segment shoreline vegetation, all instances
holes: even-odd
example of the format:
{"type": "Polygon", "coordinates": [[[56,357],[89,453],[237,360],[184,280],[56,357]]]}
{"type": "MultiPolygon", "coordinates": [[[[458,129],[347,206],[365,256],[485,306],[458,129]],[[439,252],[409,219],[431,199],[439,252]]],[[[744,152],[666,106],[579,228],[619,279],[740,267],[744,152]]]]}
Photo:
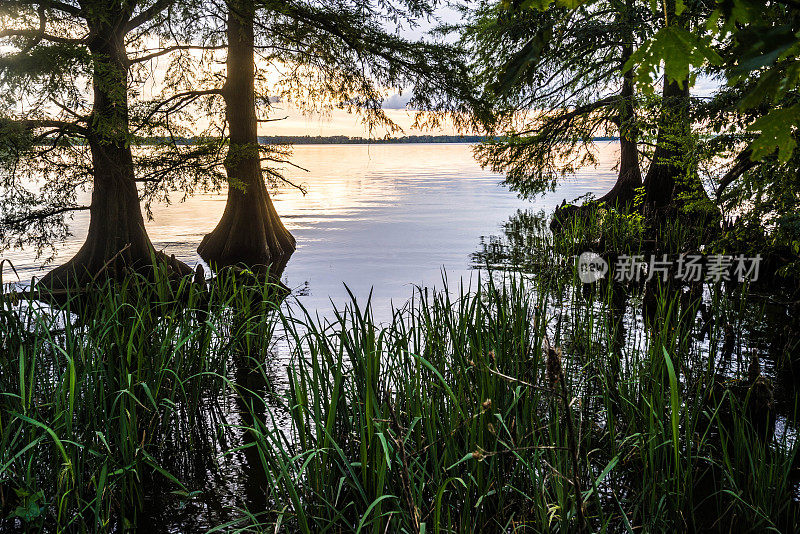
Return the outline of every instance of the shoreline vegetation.
{"type": "MultiPolygon", "coordinates": [[[[371,145],[461,143],[472,144],[486,143],[491,140],[504,140],[504,137],[491,138],[484,135],[406,135],[398,137],[353,137],[345,135],[260,135],[257,142],[261,145],[371,145]]],[[[208,139],[185,137],[173,137],[168,139],[164,138],[149,138],[137,139],[134,144],[142,146],[156,145],[166,142],[174,143],[180,146],[189,146],[207,143],[208,139]]],[[[619,141],[619,137],[610,136],[592,137],[591,142],[619,141]]],[[[78,139],[64,139],[62,143],[81,143],[78,139]]]]}
{"type": "Polygon", "coordinates": [[[795,498],[800,461],[794,429],[798,414],[791,382],[773,382],[798,364],[791,340],[758,333],[757,325],[763,309],[746,284],[705,284],[706,297],[694,300],[698,288],[617,283],[612,279],[582,286],[569,257],[587,231],[577,220],[555,241],[540,224],[526,228],[544,265],[513,272],[485,272],[473,286],[445,284],[440,292],[421,288],[384,323],[375,322],[371,303],[352,299],[323,319],[272,283],[244,271],[224,270],[210,281],[187,278],[179,283],[161,266],[150,280],[137,275],[62,302],[60,310],[38,306],[30,295],[0,294],[0,530],[120,531],[130,527],[222,532],[477,532],[792,531],[800,524],[800,508],[795,498]]]}
{"type": "MultiPolygon", "coordinates": [[[[340,144],[449,144],[453,143],[474,144],[480,144],[495,140],[505,140],[505,137],[492,137],[481,135],[414,135],[394,137],[372,138],[368,137],[336,135],[328,136],[312,136],[308,135],[258,136],[258,144],[263,145],[317,145],[340,144]]],[[[178,146],[192,146],[208,143],[209,139],[201,138],[179,137],[172,137],[168,138],[141,138],[136,140],[134,144],[139,146],[158,145],[166,142],[173,143],[178,146]]],[[[610,136],[600,136],[591,138],[591,142],[609,142],[618,141],[620,137],[610,136]]],[[[81,144],[80,139],[64,139],[59,143],[68,144],[81,144]]]]}
{"type": "MultiPolygon", "coordinates": [[[[476,135],[412,135],[397,137],[373,138],[338,136],[259,136],[259,142],[263,144],[315,145],[322,144],[383,144],[426,143],[430,144],[443,143],[468,143],[473,144],[486,142],[490,139],[486,136],[476,135]]],[[[615,137],[595,137],[593,141],[614,141],[619,139],[615,137]]]]}
{"type": "MultiPolygon", "coordinates": [[[[259,136],[258,140],[260,145],[315,145],[338,144],[417,144],[460,143],[473,144],[484,143],[493,138],[481,135],[413,135],[396,137],[372,138],[345,136],[341,135],[323,136],[297,135],[299,136],[259,136]]],[[[185,138],[171,139],[179,145],[190,145],[199,143],[199,139],[185,138]]],[[[592,142],[603,142],[618,141],[619,137],[609,136],[601,136],[592,138],[592,142]]],[[[138,142],[143,145],[160,143],[164,141],[159,139],[145,139],[138,142]]]]}

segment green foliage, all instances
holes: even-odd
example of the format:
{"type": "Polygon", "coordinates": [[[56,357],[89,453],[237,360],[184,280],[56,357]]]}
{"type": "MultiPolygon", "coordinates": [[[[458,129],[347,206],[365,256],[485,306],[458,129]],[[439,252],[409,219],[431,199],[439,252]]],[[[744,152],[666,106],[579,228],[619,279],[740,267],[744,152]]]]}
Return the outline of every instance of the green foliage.
{"type": "Polygon", "coordinates": [[[566,417],[572,417],[554,389],[553,370],[562,365],[574,415],[582,418],[578,455],[585,492],[581,496],[592,530],[638,528],[645,530],[718,529],[737,528],[742,531],[791,528],[798,521],[788,495],[788,467],[795,449],[766,454],[746,419],[744,406],[713,372],[714,367],[687,335],[676,304],[665,297],[659,306],[663,327],[652,332],[642,346],[626,347],[617,368],[609,360],[613,327],[598,319],[593,307],[612,300],[612,295],[581,297],[580,292],[539,280],[531,293],[515,278],[451,298],[445,293],[433,295],[421,290],[410,305],[396,311],[389,325],[376,326],[370,308],[353,301],[330,323],[320,324],[304,312],[286,319],[288,325],[303,324],[304,335],[292,334],[293,357],[284,406],[291,414],[291,429],[277,429],[274,424],[282,410],[276,410],[254,429],[264,468],[277,489],[276,500],[286,505],[261,521],[259,529],[288,524],[301,533],[322,530],[440,532],[502,531],[513,524],[517,531],[576,531],[578,524],[566,417]],[[544,350],[550,290],[568,310],[569,320],[556,326],[564,352],[544,350]],[[744,477],[774,488],[778,493],[753,492],[744,477]],[[597,418],[604,424],[586,428],[597,418]]]}
{"type": "MultiPolygon", "coordinates": [[[[10,152],[0,148],[0,185],[3,213],[1,250],[11,246],[34,246],[38,252],[53,250],[68,233],[70,213],[87,207],[77,204],[78,193],[91,187],[95,173],[118,172],[142,185],[142,195],[148,214],[152,202],[169,200],[177,192],[184,196],[200,190],[217,190],[225,184],[226,128],[220,65],[228,3],[169,0],[93,2],[78,6],[68,2],[43,5],[2,0],[0,6],[5,24],[0,36],[0,118],[5,124],[13,120],[33,141],[10,152]],[[125,154],[125,170],[93,168],[109,158],[95,154],[102,147],[114,147],[125,154]]],[[[426,0],[392,0],[367,6],[358,1],[323,3],[300,0],[291,2],[260,0],[251,3],[255,14],[256,67],[255,86],[260,121],[278,120],[269,116],[277,98],[305,111],[347,110],[359,115],[371,130],[400,131],[381,106],[389,91],[412,91],[412,107],[419,110],[437,109],[442,115],[421,114],[420,122],[444,120],[446,113],[457,123],[465,123],[467,105],[478,111],[482,104],[473,97],[460,48],[429,39],[419,43],[402,37],[391,28],[415,25],[418,17],[432,17],[434,2],[426,0]]],[[[288,147],[266,147],[260,159],[270,182],[283,179],[279,168],[289,162],[288,147]]],[[[0,128],[0,146],[13,144],[6,128],[0,128]]]]}
{"type": "MultiPolygon", "coordinates": [[[[278,310],[273,285],[246,285],[248,277],[229,272],[205,290],[189,284],[135,279],[68,303],[71,318],[4,293],[0,316],[0,493],[14,505],[3,511],[5,519],[31,530],[111,531],[117,528],[141,528],[149,518],[165,528],[175,523],[182,507],[219,501],[219,510],[202,509],[217,530],[473,532],[480,531],[574,531],[578,526],[577,506],[583,506],[590,530],[751,530],[793,530],[799,521],[791,499],[790,468],[797,445],[778,440],[767,445],[753,428],[746,386],[716,372],[714,350],[694,338],[685,307],[667,293],[658,299],[658,320],[619,346],[614,304],[619,287],[599,287],[589,292],[572,285],[571,277],[493,277],[469,289],[418,292],[385,323],[376,322],[371,305],[354,300],[323,321],[294,301],[278,310]],[[237,456],[258,479],[258,489],[243,503],[234,495],[220,498],[218,480],[237,456]],[[285,371],[275,371],[272,338],[278,330],[289,355],[285,371]],[[225,397],[235,401],[235,414],[219,410],[225,397]],[[573,444],[566,423],[568,416],[579,429],[573,444]],[[572,478],[581,477],[582,494],[575,494],[572,478]]],[[[712,287],[715,316],[735,318],[734,306],[712,287]]],[[[556,265],[566,260],[560,253],[547,260],[556,265]]],[[[716,340],[722,321],[711,332],[716,340]]]]}
{"type": "Polygon", "coordinates": [[[787,129],[787,124],[797,124],[800,120],[800,105],[796,105],[786,108],[772,110],[749,125],[747,129],[759,134],[751,145],[753,159],[763,159],[777,151],[779,161],[784,163],[788,162],[792,155],[796,146],[794,131],[787,129]]]}
{"type": "Polygon", "coordinates": [[[483,2],[468,13],[469,17],[460,28],[461,45],[470,53],[472,77],[494,112],[480,123],[495,137],[477,148],[476,155],[481,164],[505,175],[505,183],[528,198],[552,188],[557,181],[580,167],[597,163],[592,144],[593,138],[636,132],[637,126],[632,119],[637,104],[632,97],[609,94],[609,87],[619,87],[624,76],[623,66],[632,48],[648,30],[651,22],[641,8],[616,2],[499,3],[483,2]]]}
{"type": "Polygon", "coordinates": [[[251,285],[234,273],[223,273],[208,290],[184,281],[177,285],[162,271],[151,282],[136,277],[67,298],[62,312],[42,306],[32,293],[21,297],[5,292],[0,300],[0,495],[4,506],[14,503],[10,510],[0,508],[0,530],[16,523],[29,530],[91,532],[110,531],[159,517],[153,499],[173,508],[164,521],[174,521],[174,510],[198,497],[197,490],[219,475],[220,464],[211,445],[217,440],[222,444],[239,438],[212,421],[222,417],[218,400],[235,372],[228,370],[245,356],[265,360],[270,352],[277,288],[269,284],[251,285]]]}
{"type": "Polygon", "coordinates": [[[667,26],[660,29],[646,42],[635,51],[625,64],[625,70],[635,69],[638,80],[645,91],[652,91],[656,80],[662,71],[668,80],[676,81],[682,88],[684,83],[689,83],[691,70],[702,69],[707,63],[718,65],[722,63],[722,59],[712,46],[710,37],[699,35],[679,26],[667,26]]]}

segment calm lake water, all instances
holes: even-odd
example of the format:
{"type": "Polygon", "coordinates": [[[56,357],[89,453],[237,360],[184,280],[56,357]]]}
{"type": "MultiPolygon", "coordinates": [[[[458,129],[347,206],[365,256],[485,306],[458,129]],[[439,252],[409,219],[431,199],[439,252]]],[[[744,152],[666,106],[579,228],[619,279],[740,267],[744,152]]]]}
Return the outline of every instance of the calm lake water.
{"type": "MultiPolygon", "coordinates": [[[[470,255],[478,250],[481,237],[500,233],[501,225],[519,209],[551,210],[565,198],[570,200],[588,192],[604,193],[616,180],[617,143],[597,143],[600,166],[585,169],[564,181],[557,190],[533,201],[521,200],[500,183],[503,176],[482,170],[473,158],[470,144],[297,145],[292,161],[309,172],[293,168],[284,169],[288,178],[307,187],[306,196],[293,187],[281,186],[273,196],[279,214],[299,244],[284,273],[284,282],[299,293],[306,308],[323,311],[348,300],[344,283],[361,299],[366,297],[372,288],[376,310],[388,310],[389,302],[399,305],[411,296],[414,284],[440,287],[443,269],[451,283],[470,277],[470,255]]],[[[146,227],[155,246],[193,266],[201,261],[195,250],[205,233],[213,229],[225,206],[225,194],[201,194],[179,203],[156,206],[146,227]]],[[[30,251],[22,250],[5,254],[15,265],[23,283],[43,274],[49,269],[30,251]]],[[[60,247],[52,266],[64,262],[76,252],[84,240],[88,222],[88,213],[78,214],[71,228],[74,236],[60,247]]]]}

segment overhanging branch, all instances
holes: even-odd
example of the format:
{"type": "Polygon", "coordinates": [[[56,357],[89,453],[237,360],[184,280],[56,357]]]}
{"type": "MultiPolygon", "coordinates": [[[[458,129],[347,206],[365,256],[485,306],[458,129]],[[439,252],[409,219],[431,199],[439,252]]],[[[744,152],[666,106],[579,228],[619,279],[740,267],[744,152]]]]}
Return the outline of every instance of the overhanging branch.
{"type": "Polygon", "coordinates": [[[44,0],[42,1],[22,1],[18,2],[20,5],[35,6],[42,8],[58,10],[76,17],[83,17],[83,12],[80,7],[71,5],[65,2],[56,0],[44,0]]]}
{"type": "Polygon", "coordinates": [[[728,171],[720,180],[720,182],[716,190],[716,195],[718,199],[726,188],[744,173],[753,168],[759,163],[751,160],[752,151],[749,147],[741,152],[739,154],[735,159],[733,166],[728,171]]]}
{"type": "Polygon", "coordinates": [[[151,20],[160,13],[168,8],[172,4],[174,0],[156,0],[155,2],[132,18],[128,22],[125,27],[126,33],[142,25],[151,20]]]}
{"type": "MultiPolygon", "coordinates": [[[[171,113],[182,107],[203,96],[214,95],[222,96],[224,91],[220,88],[214,88],[203,90],[189,91],[178,93],[167,98],[157,104],[146,116],[142,121],[142,125],[147,124],[157,113],[171,113]]],[[[136,131],[142,128],[140,126],[136,131]]]]}
{"type": "Polygon", "coordinates": [[[17,226],[46,219],[55,216],[74,211],[82,211],[89,210],[91,206],[70,206],[65,207],[37,210],[33,211],[23,216],[17,217],[5,217],[0,220],[3,226],[17,226]]]}
{"type": "MultiPolygon", "coordinates": [[[[541,127],[516,133],[515,135],[518,136],[534,133],[543,129],[563,129],[563,124],[567,124],[577,117],[592,113],[604,107],[617,103],[619,99],[619,95],[613,95],[601,99],[591,103],[575,107],[574,109],[566,113],[550,117],[543,123],[541,127]]],[[[617,123],[618,119],[615,122],[615,116],[608,119],[612,122],[617,123]]]]}
{"type": "Polygon", "coordinates": [[[226,45],[205,46],[201,45],[176,45],[161,49],[157,51],[141,56],[129,59],[130,64],[145,62],[170,53],[175,51],[186,50],[217,50],[226,48],[226,45]]]}
{"type": "Polygon", "coordinates": [[[49,34],[42,31],[36,30],[10,29],[7,29],[0,31],[0,38],[11,37],[25,37],[33,40],[34,42],[38,40],[44,40],[57,43],[66,44],[84,44],[86,38],[70,38],[49,34]]]}
{"type": "Polygon", "coordinates": [[[32,131],[41,128],[52,128],[66,132],[73,132],[83,136],[88,135],[88,130],[80,125],[76,122],[70,122],[52,119],[24,119],[16,120],[2,119],[3,123],[13,125],[21,130],[32,131]]]}

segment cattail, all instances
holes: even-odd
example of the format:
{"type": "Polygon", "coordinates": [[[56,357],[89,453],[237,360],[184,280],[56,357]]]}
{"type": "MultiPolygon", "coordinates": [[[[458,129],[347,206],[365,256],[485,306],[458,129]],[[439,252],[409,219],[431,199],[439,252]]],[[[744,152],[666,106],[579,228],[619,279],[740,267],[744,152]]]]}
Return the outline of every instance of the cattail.
{"type": "Polygon", "coordinates": [[[733,327],[729,324],[727,324],[724,329],[724,340],[722,348],[722,356],[725,360],[731,358],[734,352],[735,348],[735,333],[733,327]]]}
{"type": "Polygon", "coordinates": [[[546,368],[548,379],[551,385],[554,386],[558,383],[562,374],[561,354],[559,349],[548,348],[547,350],[548,354],[546,368]]]}
{"type": "Polygon", "coordinates": [[[195,284],[205,284],[205,273],[203,265],[200,263],[198,263],[195,270],[194,279],[195,284]]]}
{"type": "Polygon", "coordinates": [[[748,367],[748,379],[751,384],[755,382],[759,378],[761,374],[760,364],[759,360],[758,355],[754,353],[751,357],[750,363],[748,367]]]}

